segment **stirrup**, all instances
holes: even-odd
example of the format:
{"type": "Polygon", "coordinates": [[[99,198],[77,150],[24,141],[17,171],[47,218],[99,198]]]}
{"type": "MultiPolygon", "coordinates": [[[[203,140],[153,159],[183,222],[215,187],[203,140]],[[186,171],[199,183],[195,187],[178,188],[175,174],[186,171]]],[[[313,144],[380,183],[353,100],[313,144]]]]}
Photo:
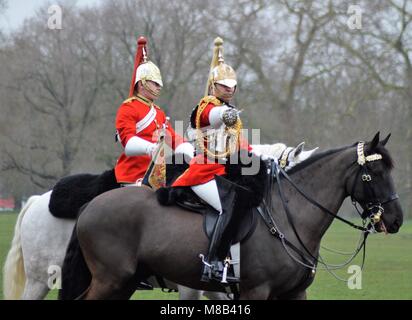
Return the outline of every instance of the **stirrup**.
{"type": "Polygon", "coordinates": [[[226,284],[228,283],[227,278],[227,272],[230,265],[231,259],[228,257],[226,257],[224,261],[224,266],[222,278],[221,283],[225,283],[226,284]]]}
{"type": "Polygon", "coordinates": [[[212,281],[212,273],[213,265],[208,263],[206,260],[204,255],[203,254],[199,254],[199,258],[201,258],[203,266],[203,269],[201,279],[202,282],[210,282],[211,279],[212,281]]]}
{"type": "Polygon", "coordinates": [[[227,275],[229,266],[230,266],[231,262],[230,258],[226,258],[223,263],[219,262],[217,264],[211,263],[211,264],[206,261],[203,254],[200,254],[199,257],[201,258],[204,265],[202,274],[201,279],[202,282],[210,282],[211,280],[220,282],[223,285],[227,285],[239,283],[240,279],[237,277],[227,275]],[[222,271],[219,265],[220,263],[224,269],[222,271]]]}

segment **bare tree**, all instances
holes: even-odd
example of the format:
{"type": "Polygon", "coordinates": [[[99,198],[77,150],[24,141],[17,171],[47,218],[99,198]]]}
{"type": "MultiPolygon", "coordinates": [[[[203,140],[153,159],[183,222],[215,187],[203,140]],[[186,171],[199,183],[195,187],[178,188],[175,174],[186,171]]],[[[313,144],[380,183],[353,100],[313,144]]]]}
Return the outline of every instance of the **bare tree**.
{"type": "MultiPolygon", "coordinates": [[[[406,138],[406,142],[412,140],[412,130],[408,124],[412,119],[412,67],[411,62],[412,44],[410,40],[412,33],[411,23],[412,19],[412,11],[411,2],[406,0],[396,1],[386,0],[372,2],[364,1],[359,4],[362,9],[362,28],[358,30],[351,30],[347,27],[344,12],[345,8],[341,8],[341,19],[335,23],[335,28],[329,29],[324,34],[326,41],[342,49],[347,58],[347,65],[362,70],[362,78],[374,85],[366,93],[376,97],[374,111],[368,113],[369,120],[374,119],[370,116],[379,111],[375,121],[364,122],[370,133],[372,127],[379,123],[383,126],[396,132],[395,141],[402,145],[401,141],[406,138]],[[388,117],[381,117],[387,112],[388,117]]],[[[397,150],[396,159],[400,166],[398,171],[401,188],[400,192],[403,196],[407,208],[411,206],[412,177],[410,164],[412,160],[412,149],[409,143],[397,150]]],[[[355,110],[353,106],[348,110],[352,115],[359,114],[359,110],[355,110]]],[[[353,98],[360,97],[359,93],[353,98]]]]}
{"type": "Polygon", "coordinates": [[[98,58],[89,54],[84,45],[90,35],[83,31],[88,27],[83,24],[81,15],[66,9],[65,14],[65,30],[43,30],[44,21],[39,17],[32,20],[29,28],[25,28],[16,36],[13,47],[7,49],[14,62],[14,67],[11,71],[14,76],[14,80],[3,85],[20,99],[13,101],[13,108],[18,108],[28,116],[26,130],[30,130],[28,135],[23,135],[12,130],[7,134],[12,149],[6,149],[2,152],[5,159],[3,170],[15,170],[30,176],[31,181],[36,185],[44,187],[49,186],[59,178],[72,172],[82,143],[89,133],[90,128],[97,117],[96,111],[99,100],[99,95],[104,89],[106,82],[100,75],[98,58]],[[27,161],[27,154],[31,155],[32,161],[27,161]],[[20,152],[16,152],[16,148],[20,148],[20,152]]]}
{"type": "Polygon", "coordinates": [[[0,44],[0,107],[3,115],[0,119],[0,155],[2,180],[14,183],[19,190],[35,186],[48,187],[62,176],[79,171],[97,171],[114,165],[121,148],[114,143],[114,121],[117,109],[127,96],[138,36],[145,35],[149,41],[149,56],[161,69],[165,86],[158,102],[172,118],[187,121],[191,110],[204,93],[214,38],[219,35],[225,40],[225,60],[237,70],[239,84],[234,104],[243,110],[242,119],[246,128],[261,128],[262,142],[282,141],[292,145],[303,140],[310,144],[326,148],[370,137],[379,130],[394,133],[390,147],[397,163],[396,178],[402,201],[410,208],[412,196],[411,180],[412,146],[403,142],[411,140],[412,131],[410,127],[412,100],[411,32],[412,4],[410,0],[363,0],[356,2],[362,10],[362,28],[353,30],[347,26],[349,2],[336,0],[320,1],[265,0],[193,1],[106,0],[90,9],[64,5],[64,30],[47,30],[44,26],[44,17],[38,16],[28,20],[24,27],[9,35],[0,44]]]}

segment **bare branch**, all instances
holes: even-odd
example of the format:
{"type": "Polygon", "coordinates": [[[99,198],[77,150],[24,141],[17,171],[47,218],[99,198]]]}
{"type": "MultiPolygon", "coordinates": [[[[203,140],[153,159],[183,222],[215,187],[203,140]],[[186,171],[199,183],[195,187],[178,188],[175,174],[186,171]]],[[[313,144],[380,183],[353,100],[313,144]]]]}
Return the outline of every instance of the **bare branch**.
{"type": "Polygon", "coordinates": [[[4,151],[4,155],[6,156],[7,160],[5,160],[1,170],[2,171],[16,170],[21,173],[28,176],[35,176],[41,179],[48,180],[55,180],[59,177],[54,176],[56,175],[47,174],[44,172],[39,171],[31,167],[29,168],[24,165],[13,156],[10,152],[6,151],[4,151]]]}

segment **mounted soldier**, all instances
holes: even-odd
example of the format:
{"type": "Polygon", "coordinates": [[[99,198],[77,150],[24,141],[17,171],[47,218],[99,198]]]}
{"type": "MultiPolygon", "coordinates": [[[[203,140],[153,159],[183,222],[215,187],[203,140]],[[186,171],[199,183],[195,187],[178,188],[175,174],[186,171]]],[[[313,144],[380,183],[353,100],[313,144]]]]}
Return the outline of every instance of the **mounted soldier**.
{"type": "Polygon", "coordinates": [[[230,103],[236,91],[237,83],[235,70],[229,65],[224,62],[223,49],[223,42],[221,38],[216,38],[215,45],[205,96],[200,101],[197,107],[192,111],[191,120],[192,129],[188,131],[188,136],[195,136],[199,151],[196,157],[192,159],[188,169],[173,183],[173,187],[186,187],[190,186],[194,193],[217,211],[219,215],[210,242],[207,257],[203,260],[204,266],[201,281],[220,280],[226,282],[238,282],[237,278],[229,276],[222,279],[224,268],[229,260],[226,256],[231,243],[226,241],[222,242],[227,228],[233,216],[233,207],[229,202],[232,197],[222,197],[222,181],[217,177],[227,175],[226,166],[230,157],[241,149],[252,151],[251,147],[241,139],[242,122],[239,117],[239,111],[230,103]]]}
{"type": "Polygon", "coordinates": [[[282,167],[287,169],[308,158],[316,149],[309,151],[303,151],[304,142],[294,149],[281,143],[270,145],[249,145],[241,135],[242,123],[239,117],[239,111],[231,103],[237,88],[237,79],[235,70],[224,61],[223,42],[222,38],[216,38],[214,42],[214,51],[207,83],[205,95],[193,111],[190,118],[190,124],[187,134],[190,139],[196,140],[198,149],[196,157],[191,160],[188,170],[178,177],[172,187],[191,187],[194,193],[217,211],[219,215],[211,237],[207,256],[203,261],[204,266],[201,280],[207,282],[213,279],[226,283],[235,283],[240,280],[236,277],[231,275],[227,276],[228,266],[231,260],[227,255],[232,241],[233,230],[227,230],[234,226],[233,220],[242,219],[239,212],[234,212],[233,200],[235,196],[224,189],[234,189],[219,177],[227,176],[232,160],[239,161],[239,156],[250,153],[263,159],[271,157],[280,162],[282,167]]]}
{"type": "Polygon", "coordinates": [[[193,146],[176,133],[169,122],[163,110],[153,102],[159,97],[163,84],[161,74],[159,68],[152,62],[148,60],[148,54],[146,46],[147,40],[143,37],[138,38],[138,47],[135,59],[134,69],[130,86],[129,94],[129,98],[124,101],[117,111],[116,122],[116,140],[122,144],[124,151],[120,156],[115,167],[115,173],[117,182],[123,186],[140,185],[142,180],[157,149],[157,144],[161,135],[165,133],[165,142],[177,153],[181,153],[193,157],[194,150],[193,146]]]}
{"type": "MultiPolygon", "coordinates": [[[[141,36],[138,40],[138,45],[129,93],[129,98],[124,101],[117,111],[116,120],[116,140],[120,142],[124,149],[117,162],[115,168],[116,181],[123,187],[132,186],[141,186],[146,173],[150,175],[149,169],[153,170],[152,164],[159,153],[163,151],[163,142],[167,143],[177,154],[182,153],[192,158],[194,154],[193,146],[176,133],[169,122],[163,110],[153,102],[160,96],[163,83],[159,68],[152,61],[148,61],[147,40],[141,36]]],[[[160,172],[155,172],[155,182],[145,183],[155,189],[163,185],[165,177],[165,167],[159,167],[160,172]]],[[[153,287],[145,280],[141,280],[137,286],[144,289],[150,289],[153,287]]]]}

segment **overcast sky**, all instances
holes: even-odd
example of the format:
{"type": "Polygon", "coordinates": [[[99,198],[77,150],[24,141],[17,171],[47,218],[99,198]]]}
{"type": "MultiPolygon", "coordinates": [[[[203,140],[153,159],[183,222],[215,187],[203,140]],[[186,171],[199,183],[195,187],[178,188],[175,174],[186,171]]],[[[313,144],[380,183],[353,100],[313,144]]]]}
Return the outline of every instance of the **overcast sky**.
{"type": "MultiPolygon", "coordinates": [[[[36,10],[39,10],[40,7],[46,4],[50,4],[51,5],[60,3],[56,0],[7,0],[8,4],[7,5],[8,9],[4,15],[0,16],[0,28],[7,32],[15,29],[19,27],[23,22],[27,18],[35,14],[36,10]]],[[[75,2],[80,6],[92,5],[96,3],[100,2],[100,0],[67,0],[75,2]]]]}

